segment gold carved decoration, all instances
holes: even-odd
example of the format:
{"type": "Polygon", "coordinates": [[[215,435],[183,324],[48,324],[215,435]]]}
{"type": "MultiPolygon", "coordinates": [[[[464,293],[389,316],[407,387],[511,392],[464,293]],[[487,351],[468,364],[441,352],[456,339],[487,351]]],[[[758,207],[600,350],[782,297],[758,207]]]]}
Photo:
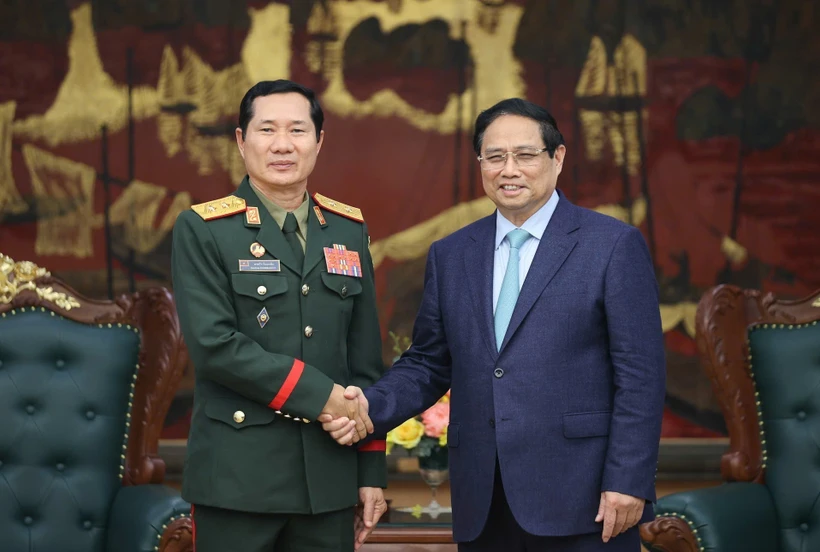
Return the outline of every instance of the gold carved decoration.
{"type": "MultiPolygon", "coordinates": [[[[400,13],[392,10],[389,3],[366,0],[352,0],[343,2],[316,3],[308,23],[308,32],[314,34],[319,33],[332,26],[336,32],[336,39],[325,44],[310,42],[305,52],[307,65],[314,73],[323,70],[328,86],[321,99],[324,109],[346,117],[372,116],[383,117],[397,116],[419,129],[448,133],[454,132],[458,123],[458,98],[452,94],[442,113],[431,113],[412,106],[391,89],[380,90],[365,101],[359,101],[348,91],[344,82],[343,49],[349,34],[362,20],[372,17],[378,18],[383,32],[387,33],[402,25],[422,23],[437,19],[447,21],[453,33],[459,33],[462,21],[467,21],[466,36],[461,37],[468,45],[475,64],[475,82],[476,108],[482,111],[505,97],[526,97],[526,87],[522,76],[523,68],[512,52],[516,31],[524,9],[520,5],[506,4],[493,8],[497,17],[491,26],[480,24],[485,3],[478,0],[467,0],[456,2],[436,2],[420,0],[404,0],[400,13]]],[[[472,128],[473,121],[472,102],[473,88],[468,88],[462,95],[461,127],[463,131],[472,128]]]]}
{"type": "MultiPolygon", "coordinates": [[[[576,97],[643,97],[646,93],[647,66],[645,49],[632,34],[625,34],[615,50],[613,64],[608,63],[606,48],[603,41],[597,36],[592,38],[588,55],[576,88],[576,97]]],[[[623,166],[625,161],[630,175],[636,175],[640,165],[640,148],[638,140],[638,111],[615,112],[578,109],[587,159],[600,161],[608,139],[616,166],[623,166]]],[[[641,114],[644,125],[647,119],[647,113],[644,109],[641,114]]]]}
{"type": "Polygon", "coordinates": [[[28,209],[27,205],[20,195],[14,183],[11,164],[12,144],[12,125],[15,115],[16,103],[12,102],[0,103],[0,221],[4,213],[16,214],[24,212],[28,209]]]}
{"type": "Polygon", "coordinates": [[[54,291],[52,287],[39,287],[34,282],[37,278],[51,276],[48,271],[28,261],[17,262],[0,252],[0,303],[9,304],[20,293],[25,290],[32,290],[43,300],[50,302],[67,311],[81,306],[78,300],[72,296],[65,293],[54,291]]]}
{"type": "Polygon", "coordinates": [[[95,169],[87,165],[54,155],[25,143],[23,147],[23,156],[29,171],[37,208],[37,238],[35,244],[35,252],[39,255],[71,255],[81,258],[93,256],[92,230],[102,225],[102,215],[94,213],[94,188],[96,177],[95,169]]]}

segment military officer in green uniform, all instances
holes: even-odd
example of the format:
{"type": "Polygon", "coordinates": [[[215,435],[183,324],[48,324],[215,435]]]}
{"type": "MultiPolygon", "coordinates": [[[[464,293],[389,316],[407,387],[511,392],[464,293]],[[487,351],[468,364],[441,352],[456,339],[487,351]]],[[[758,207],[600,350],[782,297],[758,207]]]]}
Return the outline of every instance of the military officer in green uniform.
{"type": "Polygon", "coordinates": [[[195,391],[182,494],[192,505],[197,552],[349,551],[359,547],[386,508],[382,490],[387,485],[384,441],[369,441],[359,448],[339,446],[315,422],[320,414],[353,415],[360,438],[373,430],[365,410],[342,396],[346,385],[368,386],[379,379],[383,370],[369,237],[360,210],[316,193],[309,197],[306,184],[323,143],[323,113],[313,91],[290,81],[262,81],[249,90],[241,102],[237,141],[248,175],[233,195],[196,205],[179,216],[173,232],[172,275],[180,323],[195,369],[195,391]]]}

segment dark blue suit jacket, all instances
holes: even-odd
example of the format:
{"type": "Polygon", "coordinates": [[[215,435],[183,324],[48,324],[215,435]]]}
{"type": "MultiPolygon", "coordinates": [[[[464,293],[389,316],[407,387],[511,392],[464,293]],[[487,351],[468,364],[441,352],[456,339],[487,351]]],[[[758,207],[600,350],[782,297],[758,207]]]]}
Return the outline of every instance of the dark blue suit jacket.
{"type": "Polygon", "coordinates": [[[423,299],[414,327],[412,346],[376,384],[365,390],[378,436],[432,405],[448,388],[452,388],[449,439],[454,538],[457,542],[476,539],[486,522],[492,495],[496,455],[500,463],[503,485],[513,514],[524,530],[535,535],[571,535],[601,531],[603,525],[594,522],[602,491],[609,490],[644,498],[647,502],[642,521],[651,520],[665,386],[665,358],[656,279],[645,241],[637,229],[612,218],[575,206],[562,195],[529,269],[500,352],[495,345],[492,301],[495,213],[433,244],[428,254],[423,299]]]}

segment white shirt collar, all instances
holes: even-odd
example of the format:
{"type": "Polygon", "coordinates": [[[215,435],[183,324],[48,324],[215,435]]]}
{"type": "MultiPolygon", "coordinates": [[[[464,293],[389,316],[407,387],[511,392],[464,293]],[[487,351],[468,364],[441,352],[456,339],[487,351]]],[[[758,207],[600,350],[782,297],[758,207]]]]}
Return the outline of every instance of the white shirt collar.
{"type": "MultiPolygon", "coordinates": [[[[540,241],[553,214],[559,202],[559,194],[555,189],[548,201],[537,211],[525,221],[521,228],[525,230],[538,240],[540,241]]],[[[496,225],[495,250],[499,247],[508,233],[517,227],[500,213],[500,211],[496,211],[496,225]]]]}

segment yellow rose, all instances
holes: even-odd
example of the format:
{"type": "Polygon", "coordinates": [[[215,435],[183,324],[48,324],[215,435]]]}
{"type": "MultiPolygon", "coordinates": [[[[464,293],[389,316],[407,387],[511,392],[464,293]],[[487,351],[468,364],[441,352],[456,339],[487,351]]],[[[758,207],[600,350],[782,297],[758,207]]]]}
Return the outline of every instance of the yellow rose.
{"type": "Polygon", "coordinates": [[[448,427],[450,426],[445,426],[439,438],[439,446],[444,447],[448,446],[447,445],[447,439],[448,427]]]}
{"type": "Polygon", "coordinates": [[[415,418],[411,418],[391,431],[392,435],[392,443],[402,446],[407,449],[411,449],[417,446],[424,433],[424,425],[415,418]]]}

